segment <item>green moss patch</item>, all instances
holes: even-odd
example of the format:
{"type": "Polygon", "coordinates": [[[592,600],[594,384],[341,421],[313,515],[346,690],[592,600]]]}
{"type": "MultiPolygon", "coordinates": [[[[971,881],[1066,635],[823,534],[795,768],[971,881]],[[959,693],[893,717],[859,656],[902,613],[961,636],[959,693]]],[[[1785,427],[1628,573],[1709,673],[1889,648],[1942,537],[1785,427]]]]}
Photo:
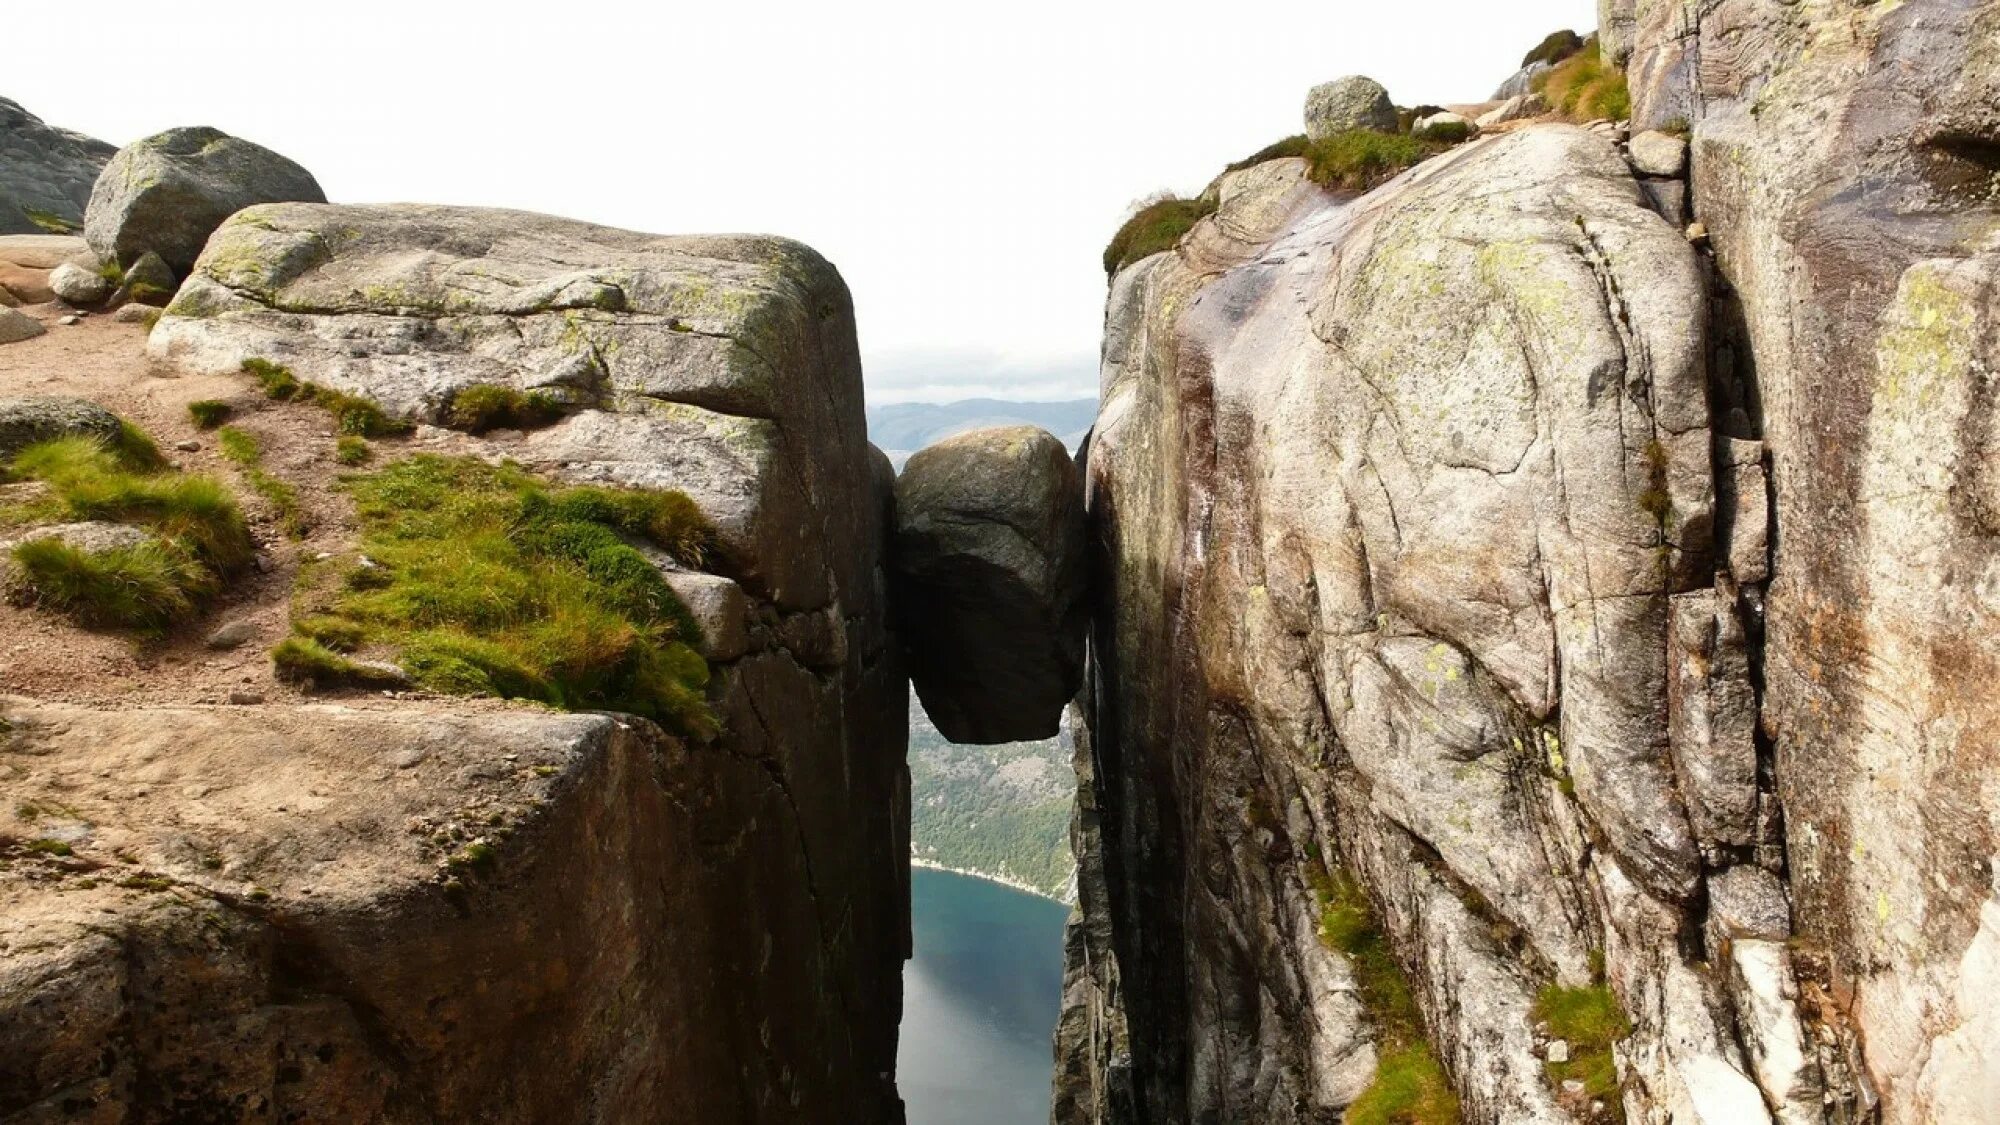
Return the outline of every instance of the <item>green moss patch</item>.
{"type": "Polygon", "coordinates": [[[454,395],[447,413],[449,425],[477,434],[502,428],[526,430],[548,425],[561,417],[560,402],[545,392],[524,392],[505,386],[482,384],[463,388],[454,395]]]}
{"type": "Polygon", "coordinates": [[[1157,253],[1173,248],[1194,225],[1215,210],[1216,204],[1211,200],[1168,197],[1149,202],[1123,224],[1105,249],[1102,261],[1108,276],[1113,276],[1128,265],[1157,253]]]}
{"type": "Polygon", "coordinates": [[[55,235],[73,235],[81,229],[77,224],[54,212],[32,207],[22,207],[21,211],[28,221],[47,233],[55,235]]]}
{"type": "Polygon", "coordinates": [[[1348,1108],[1347,1125],[1452,1125],[1460,1120],[1459,1101],[1429,1041],[1413,993],[1387,939],[1376,922],[1371,903],[1358,881],[1346,870],[1329,871],[1315,861],[1308,866],[1308,879],[1321,907],[1319,935],[1327,946],[1347,956],[1363,1004],[1377,1030],[1379,1066],[1370,1087],[1348,1108]]]}
{"type": "Polygon", "coordinates": [[[1273,143],[1244,158],[1227,165],[1223,174],[1239,171],[1276,159],[1304,157],[1311,145],[1305,134],[1297,134],[1273,143]]]}
{"type": "Polygon", "coordinates": [[[372,450],[365,439],[358,435],[341,435],[336,442],[335,460],[342,465],[357,466],[367,463],[372,457],[372,450]]]}
{"type": "Polygon", "coordinates": [[[188,404],[189,416],[200,429],[212,430],[227,420],[232,412],[229,403],[218,400],[199,400],[188,404]]]}
{"type": "Polygon", "coordinates": [[[1539,993],[1533,1014],[1536,1021],[1546,1024],[1551,1036],[1568,1042],[1571,1057],[1566,1062],[1544,1064],[1551,1083],[1559,1089],[1564,1081],[1575,1080],[1584,1084],[1584,1099],[1602,1101],[1615,1120],[1624,1120],[1616,1067],[1612,1052],[1613,1045],[1631,1034],[1632,1028],[1614,994],[1606,985],[1600,983],[1575,989],[1551,984],[1539,993]]]}
{"type": "Polygon", "coordinates": [[[1410,136],[1359,129],[1335,134],[1313,144],[1307,154],[1310,178],[1323,187],[1364,192],[1449,147],[1443,142],[1410,136]]]}
{"type": "Polygon", "coordinates": [[[150,441],[129,425],[120,440],[107,445],[81,436],[54,440],[24,449],[7,469],[12,479],[40,481],[48,492],[28,504],[0,511],[0,525],[97,521],[137,524],[155,536],[151,543],[99,552],[84,551],[54,539],[32,540],[12,549],[22,588],[37,603],[70,615],[89,626],[156,633],[191,615],[228,575],[246,566],[254,549],[240,512],[224,486],[209,478],[165,471],[150,441]]]}
{"type": "Polygon", "coordinates": [[[475,459],[421,455],[343,480],[355,500],[365,562],[340,573],[306,573],[294,607],[294,634],[273,657],[300,678],[331,684],[345,680],[350,653],[366,648],[390,651],[416,684],[438,692],[534,699],[559,708],[619,710],[649,717],[682,734],[705,737],[715,729],[703,696],[709,669],[696,651],[700,631],[655,567],[631,541],[647,541],[685,564],[700,562],[713,532],[685,494],[585,487],[555,488],[512,465],[495,466],[475,459]]]}

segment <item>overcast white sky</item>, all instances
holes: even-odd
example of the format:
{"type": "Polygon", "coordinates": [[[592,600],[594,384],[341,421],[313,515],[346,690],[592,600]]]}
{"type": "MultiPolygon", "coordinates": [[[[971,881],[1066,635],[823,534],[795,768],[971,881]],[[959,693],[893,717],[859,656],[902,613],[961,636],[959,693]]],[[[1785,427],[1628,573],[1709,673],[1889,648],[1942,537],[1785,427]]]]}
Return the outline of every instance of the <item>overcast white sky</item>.
{"type": "Polygon", "coordinates": [[[1018,0],[1003,5],[899,2],[509,3],[349,0],[327,6],[195,0],[172,7],[101,2],[71,47],[9,51],[0,91],[49,122],[120,143],[175,125],[211,125],[276,149],[308,167],[335,201],[402,200],[512,206],[660,233],[756,230],[804,239],[837,263],[854,294],[872,403],[988,396],[1036,399],[1092,396],[1103,293],[1101,249],[1135,200],[1164,188],[1194,193],[1224,164],[1299,129],[1303,97],[1312,84],[1357,71],[1381,80],[1401,105],[1483,100],[1547,31],[1595,26],[1595,0],[1453,0],[1177,3],[1018,0]]]}

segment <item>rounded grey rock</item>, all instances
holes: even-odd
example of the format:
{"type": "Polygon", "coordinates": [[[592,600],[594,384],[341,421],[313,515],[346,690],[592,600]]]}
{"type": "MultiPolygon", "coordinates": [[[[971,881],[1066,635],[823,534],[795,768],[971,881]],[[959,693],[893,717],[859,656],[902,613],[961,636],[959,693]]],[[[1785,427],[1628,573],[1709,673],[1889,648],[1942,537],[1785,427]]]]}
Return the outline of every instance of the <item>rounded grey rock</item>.
{"type": "Polygon", "coordinates": [[[254,204],[286,201],[325,202],[325,195],[312,175],[296,163],[264,147],[206,127],[173,129],[139,140],[118,151],[95,183],[85,215],[85,238],[98,257],[130,266],[149,250],[158,253],[175,273],[184,275],[194,263],[211,233],[235,212],[254,204]]]}
{"type": "Polygon", "coordinates": [[[110,296],[113,288],[109,280],[96,271],[78,263],[66,262],[57,266],[50,274],[49,285],[58,297],[73,305],[88,306],[100,303],[110,296]]]}
{"type": "Polygon", "coordinates": [[[1355,75],[1341,78],[1315,87],[1309,92],[1305,107],[1305,131],[1310,140],[1318,141],[1338,133],[1358,129],[1369,129],[1387,132],[1395,131],[1398,124],[1397,114],[1386,90],[1381,84],[1367,77],[1355,75]]]}
{"type": "Polygon", "coordinates": [[[108,442],[117,439],[121,431],[120,419],[107,409],[82,399],[46,397],[0,398],[0,465],[4,465],[23,449],[37,443],[67,436],[85,436],[108,442]]]}
{"type": "Polygon", "coordinates": [[[47,330],[37,319],[12,308],[0,308],[0,344],[14,343],[41,335],[47,330]]]}

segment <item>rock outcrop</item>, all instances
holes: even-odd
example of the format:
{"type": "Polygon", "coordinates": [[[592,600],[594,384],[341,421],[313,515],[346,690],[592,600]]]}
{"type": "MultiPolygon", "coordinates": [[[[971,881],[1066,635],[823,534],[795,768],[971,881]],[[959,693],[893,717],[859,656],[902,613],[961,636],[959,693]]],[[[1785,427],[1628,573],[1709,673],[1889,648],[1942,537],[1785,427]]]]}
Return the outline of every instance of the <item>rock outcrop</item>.
{"type": "Polygon", "coordinates": [[[1808,1045],[1846,1078],[1846,1104],[1893,1123],[1983,1121],[2000,1101],[2000,1031],[1993,1015],[2000,913],[1993,873],[2000,860],[2000,752],[1988,733],[2000,719],[1992,672],[2000,666],[2000,613],[1990,593],[2000,569],[1990,382],[2000,337],[2000,7],[1941,0],[1863,6],[1731,4],[1664,16],[1641,3],[1632,59],[1635,124],[1685,114],[1693,125],[1693,206],[1729,288],[1719,346],[1742,390],[1728,404],[1731,437],[1762,439],[1770,449],[1774,526],[1762,721],[1773,745],[1798,935],[1794,945],[1820,1041],[1808,1045]]]}
{"type": "Polygon", "coordinates": [[[997,744],[1055,736],[1064,708],[1081,685],[1087,612],[1082,488],[1074,463],[1061,440],[1034,426],[974,430],[933,444],[913,456],[897,480],[891,593],[913,683],[927,713],[945,737],[956,743],[997,744]]]}
{"type": "Polygon", "coordinates": [[[208,237],[230,215],[253,204],[292,201],[325,202],[325,195],[311,173],[278,153],[211,128],[176,128],[128,144],[111,158],[91,190],[84,220],[84,234],[97,258],[130,267],[149,251],[158,254],[177,276],[184,275],[199,256],[208,237]]]}
{"type": "Polygon", "coordinates": [[[1082,870],[1104,873],[1073,926],[1054,1118],[1056,1122],[1334,1121],[1368,1083],[1383,1045],[1362,967],[1318,940],[1345,878],[1364,889],[1468,1121],[1976,1122],[2000,1099],[2000,1038],[1990,1011],[2000,937],[1994,775],[1995,549],[1988,394],[2000,293],[2000,8],[1945,0],[1859,5],[1607,3],[1604,50],[1631,67],[1633,142],[1546,124],[1472,142],[1356,200],[1325,195],[1282,159],[1226,176],[1217,210],[1178,245],[1116,276],[1107,306],[1102,409],[1085,468],[1097,585],[1075,845],[1082,870]],[[1560,1082],[1585,1046],[1558,1040],[1554,1003],[1592,994],[1615,1002],[1630,1030],[1597,1059],[1611,1085],[1560,1082]]]}
{"type": "Polygon", "coordinates": [[[67,130],[52,128],[11,100],[0,98],[0,234],[64,233],[81,229],[93,183],[115,150],[114,146],[67,130]]]}
{"type": "Polygon", "coordinates": [[[866,442],[851,300],[836,270],[805,246],[770,237],[661,238],[507,211],[290,205],[250,208],[215,237],[150,342],[163,371],[251,393],[245,359],[281,362],[302,382],[373,400],[409,418],[449,421],[448,391],[475,386],[564,386],[561,417],[534,434],[430,435],[560,480],[684,490],[720,529],[705,574],[677,568],[665,577],[702,627],[715,738],[682,741],[637,718],[557,715],[447,699],[369,698],[340,707],[277,702],[112,712],[51,700],[7,700],[0,769],[37,814],[0,811],[0,919],[0,1118],[39,1122],[80,1106],[125,1107],[129,1120],[318,1117],[343,1120],[901,1121],[894,1080],[901,963],[908,953],[906,682],[888,621],[886,551],[893,481],[866,442]]]}

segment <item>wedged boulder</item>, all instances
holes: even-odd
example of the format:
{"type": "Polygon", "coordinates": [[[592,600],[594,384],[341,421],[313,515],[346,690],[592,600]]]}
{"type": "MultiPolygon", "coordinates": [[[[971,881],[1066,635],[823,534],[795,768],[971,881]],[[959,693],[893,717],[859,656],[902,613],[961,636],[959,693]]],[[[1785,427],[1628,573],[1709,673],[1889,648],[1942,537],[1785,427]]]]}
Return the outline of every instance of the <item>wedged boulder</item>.
{"type": "Polygon", "coordinates": [[[58,234],[80,229],[94,182],[115,150],[113,146],[67,130],[53,128],[11,100],[0,97],[0,234],[58,234]]]}
{"type": "Polygon", "coordinates": [[[106,443],[114,441],[121,435],[121,422],[117,415],[97,404],[81,399],[42,397],[0,397],[0,468],[27,446],[63,437],[84,435],[106,443]]]}
{"type": "Polygon", "coordinates": [[[176,274],[185,274],[199,255],[210,234],[232,214],[253,204],[292,201],[325,202],[325,195],[312,175],[294,162],[266,148],[204,126],[171,129],[126,145],[111,158],[90,193],[83,229],[92,251],[101,259],[129,267],[148,251],[157,253],[176,274]]]}
{"type": "Polygon", "coordinates": [[[1313,87],[1308,95],[1304,112],[1305,132],[1310,139],[1317,140],[1345,131],[1363,129],[1392,132],[1398,127],[1397,114],[1386,89],[1379,83],[1365,76],[1351,75],[1313,87]]]}
{"type": "Polygon", "coordinates": [[[896,481],[892,597],[916,692],[939,731],[955,743],[994,744],[1052,737],[1081,682],[1087,614],[1082,490],[1074,461],[1060,440],[1035,426],[977,429],[936,443],[913,455],[896,481]]]}
{"type": "Polygon", "coordinates": [[[1697,921],[1705,869],[1671,733],[1706,736],[1715,814],[1701,823],[1735,829],[1747,690],[1738,639],[1689,628],[1688,656],[1733,654],[1687,680],[1680,721],[1666,672],[1675,596],[1714,582],[1714,499],[1704,327],[1709,293],[1684,235],[1650,211],[1616,142],[1572,125],[1536,124],[1470,142],[1352,201],[1269,165],[1224,177],[1217,210],[1168,254],[1122,271],[1108,296],[1101,403],[1086,470],[1100,614],[1094,623],[1091,725],[1113,939],[1129,1030],[1137,1120],[1243,1119],[1290,1125],[1336,1119],[1357,1093],[1352,1066],[1374,1049],[1375,1016],[1356,1009],[1348,964],[1317,932],[1322,889],[1342,869],[1366,889],[1470,1121],[1559,1121],[1565,1096],[1536,1052],[1536,996],[1549,985],[1590,988],[1603,952],[1618,1000],[1634,1017],[1627,1110],[1646,1121],[1690,1099],[1734,1108],[1757,1101],[1729,1012],[1678,936],[1697,921]]]}

